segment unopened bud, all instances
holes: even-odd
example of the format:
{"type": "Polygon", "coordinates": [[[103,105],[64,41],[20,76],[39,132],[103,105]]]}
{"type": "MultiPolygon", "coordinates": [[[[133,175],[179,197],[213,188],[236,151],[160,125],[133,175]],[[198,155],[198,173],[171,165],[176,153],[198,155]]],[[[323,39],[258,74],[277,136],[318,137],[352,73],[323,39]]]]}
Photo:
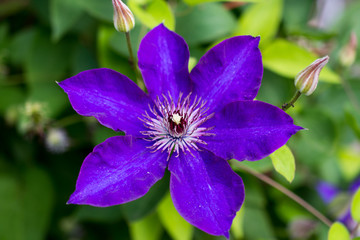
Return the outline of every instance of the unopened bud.
{"type": "Polygon", "coordinates": [[[120,0],[112,0],[113,5],[114,9],[114,14],[113,18],[114,24],[115,29],[120,32],[128,32],[135,27],[135,22],[133,14],[129,8],[120,0]]]}
{"type": "Polygon", "coordinates": [[[355,33],[353,32],[352,32],[348,43],[340,50],[340,61],[343,66],[347,67],[351,66],[354,62],[356,57],[357,45],[357,38],[355,33]]]}
{"type": "Polygon", "coordinates": [[[295,78],[295,86],[298,90],[299,92],[308,96],[314,92],[317,86],[320,73],[322,69],[326,64],[328,62],[329,58],[330,57],[326,56],[325,57],[317,59],[311,64],[299,73],[298,74],[295,78]]]}

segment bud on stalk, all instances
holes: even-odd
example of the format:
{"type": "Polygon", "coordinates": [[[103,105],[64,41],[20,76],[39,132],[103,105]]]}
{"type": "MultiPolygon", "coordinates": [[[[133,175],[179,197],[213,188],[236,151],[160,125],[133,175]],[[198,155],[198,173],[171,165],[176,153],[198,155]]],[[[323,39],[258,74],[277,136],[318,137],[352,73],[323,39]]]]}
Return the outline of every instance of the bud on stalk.
{"type": "Polygon", "coordinates": [[[354,62],[356,57],[357,45],[357,38],[355,33],[353,32],[352,31],[349,42],[341,49],[340,54],[340,60],[341,64],[345,67],[350,67],[354,62]]]}
{"type": "Polygon", "coordinates": [[[115,29],[120,32],[128,32],[134,28],[135,24],[135,22],[133,14],[129,8],[120,0],[112,0],[113,5],[114,9],[114,14],[113,18],[114,24],[115,29]]]}
{"type": "Polygon", "coordinates": [[[317,86],[320,72],[322,69],[327,63],[330,57],[326,56],[325,57],[317,59],[311,64],[310,65],[300,72],[298,74],[295,78],[295,86],[299,92],[308,96],[313,93],[317,86]]]}

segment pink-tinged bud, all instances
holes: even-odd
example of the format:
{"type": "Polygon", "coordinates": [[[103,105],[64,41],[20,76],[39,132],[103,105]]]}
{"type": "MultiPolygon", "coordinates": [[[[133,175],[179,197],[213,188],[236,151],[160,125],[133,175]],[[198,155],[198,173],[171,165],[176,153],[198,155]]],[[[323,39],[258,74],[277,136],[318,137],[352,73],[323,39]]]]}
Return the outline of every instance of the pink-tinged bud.
{"type": "Polygon", "coordinates": [[[355,33],[353,32],[352,31],[348,44],[343,47],[340,52],[340,61],[343,66],[347,67],[351,66],[354,62],[356,57],[357,45],[357,37],[355,33]]]}
{"type": "Polygon", "coordinates": [[[112,0],[113,5],[114,9],[114,14],[113,18],[114,24],[115,29],[120,32],[128,32],[135,27],[135,22],[133,14],[129,8],[120,0],[112,0]]]}
{"type": "Polygon", "coordinates": [[[330,57],[326,56],[325,57],[317,59],[311,64],[299,73],[298,74],[295,78],[295,86],[298,90],[299,92],[308,96],[314,92],[317,86],[320,72],[322,69],[327,63],[330,57]]]}

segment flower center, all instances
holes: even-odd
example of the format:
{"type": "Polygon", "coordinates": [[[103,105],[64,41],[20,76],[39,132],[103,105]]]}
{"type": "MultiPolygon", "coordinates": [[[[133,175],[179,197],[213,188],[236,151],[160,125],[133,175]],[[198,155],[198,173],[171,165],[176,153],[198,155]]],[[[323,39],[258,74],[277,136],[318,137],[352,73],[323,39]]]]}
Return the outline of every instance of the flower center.
{"type": "Polygon", "coordinates": [[[207,144],[200,137],[214,135],[214,134],[208,132],[213,128],[201,127],[204,122],[211,118],[215,114],[207,114],[207,109],[204,107],[206,102],[196,97],[191,101],[190,94],[183,99],[180,93],[177,103],[174,102],[170,94],[167,96],[163,95],[162,98],[157,98],[154,106],[149,106],[150,114],[146,111],[143,115],[144,119],[141,119],[145,124],[147,131],[141,131],[143,135],[147,136],[149,140],[154,142],[151,148],[155,151],[160,150],[162,151],[167,150],[169,157],[172,151],[176,152],[178,157],[180,151],[187,152],[191,152],[191,149],[195,150],[199,150],[197,144],[207,144]]]}

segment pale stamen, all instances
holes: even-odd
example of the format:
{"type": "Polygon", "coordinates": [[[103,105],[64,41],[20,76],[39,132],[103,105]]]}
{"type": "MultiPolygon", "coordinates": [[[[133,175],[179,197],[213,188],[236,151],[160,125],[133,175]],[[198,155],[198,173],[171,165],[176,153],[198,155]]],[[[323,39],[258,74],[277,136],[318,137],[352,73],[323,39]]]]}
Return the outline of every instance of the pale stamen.
{"type": "Polygon", "coordinates": [[[162,152],[166,150],[169,158],[172,151],[174,151],[179,157],[180,150],[184,152],[191,152],[191,150],[201,151],[197,145],[198,144],[207,144],[199,137],[215,135],[208,132],[214,127],[206,128],[200,126],[215,114],[207,114],[206,102],[196,97],[194,99],[191,104],[191,93],[183,99],[181,93],[176,104],[175,104],[170,94],[167,96],[163,95],[161,100],[158,96],[153,107],[149,106],[151,117],[146,111],[143,115],[144,119],[141,119],[148,130],[140,132],[147,136],[149,141],[153,141],[154,143],[150,148],[154,151],[160,150],[162,152]]]}

